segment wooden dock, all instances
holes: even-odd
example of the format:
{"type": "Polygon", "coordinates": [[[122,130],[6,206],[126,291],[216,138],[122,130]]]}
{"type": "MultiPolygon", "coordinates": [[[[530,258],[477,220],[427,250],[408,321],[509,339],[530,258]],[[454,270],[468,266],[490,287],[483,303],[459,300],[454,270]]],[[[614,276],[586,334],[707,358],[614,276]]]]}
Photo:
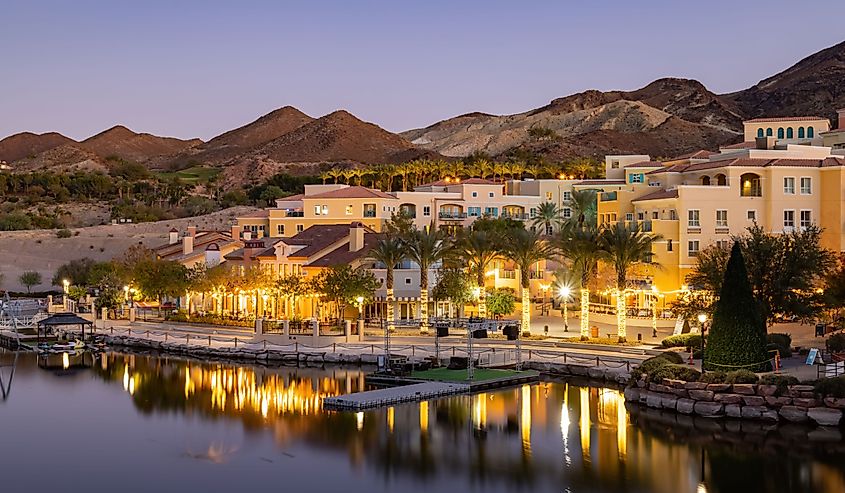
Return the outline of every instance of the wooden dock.
{"type": "Polygon", "coordinates": [[[429,399],[461,394],[469,392],[471,386],[464,384],[440,382],[423,382],[404,386],[385,388],[328,398],[323,401],[324,408],[342,410],[359,410],[376,408],[404,403],[417,402],[429,399]]]}

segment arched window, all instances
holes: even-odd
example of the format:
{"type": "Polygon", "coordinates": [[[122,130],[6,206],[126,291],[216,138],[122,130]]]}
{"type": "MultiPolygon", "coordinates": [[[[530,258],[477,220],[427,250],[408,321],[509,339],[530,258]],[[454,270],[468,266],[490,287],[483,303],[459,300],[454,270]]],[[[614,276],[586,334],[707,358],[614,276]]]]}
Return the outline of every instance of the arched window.
{"type": "Polygon", "coordinates": [[[773,136],[773,132],[772,128],[767,128],[766,131],[766,136],[770,137],[773,136]]]}
{"type": "Polygon", "coordinates": [[[764,131],[762,128],[758,128],[757,133],[757,137],[759,138],[764,137],[764,131]]]}
{"type": "Polygon", "coordinates": [[[792,139],[794,136],[792,127],[790,127],[786,129],[786,138],[788,139],[792,139]]]}
{"type": "Polygon", "coordinates": [[[762,197],[762,185],[760,176],[753,173],[748,173],[741,175],[740,180],[741,187],[740,195],[744,197],[762,197]]]}
{"type": "Polygon", "coordinates": [[[783,139],[784,137],[784,130],[782,127],[777,129],[777,138],[779,139],[783,139]]]}
{"type": "Polygon", "coordinates": [[[707,186],[709,186],[711,183],[710,177],[708,176],[702,176],[701,179],[701,184],[707,186]]]}
{"type": "Polygon", "coordinates": [[[800,127],[798,128],[798,132],[797,134],[799,139],[803,139],[805,136],[805,131],[804,127],[800,127]]]}
{"type": "Polygon", "coordinates": [[[814,136],[814,129],[812,126],[808,126],[810,127],[807,127],[807,138],[813,138],[814,136]]]}
{"type": "Polygon", "coordinates": [[[727,185],[726,180],[726,175],[721,173],[716,175],[716,184],[719,186],[725,186],[727,185]]]}

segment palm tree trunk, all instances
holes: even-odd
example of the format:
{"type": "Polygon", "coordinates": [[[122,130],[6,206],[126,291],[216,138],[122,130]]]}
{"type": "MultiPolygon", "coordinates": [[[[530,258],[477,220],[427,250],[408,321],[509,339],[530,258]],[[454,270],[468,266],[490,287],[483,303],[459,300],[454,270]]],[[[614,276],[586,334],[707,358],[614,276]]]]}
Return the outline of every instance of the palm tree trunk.
{"type": "Polygon", "coordinates": [[[423,335],[429,333],[428,326],[428,304],[429,300],[428,295],[428,270],[426,265],[420,271],[420,316],[421,320],[420,331],[423,335]]]}
{"type": "Polygon", "coordinates": [[[395,309],[394,305],[395,299],[394,293],[393,272],[393,268],[388,266],[386,274],[387,278],[385,283],[386,287],[387,313],[387,327],[388,331],[392,330],[395,323],[395,309]]]}
{"type": "Polygon", "coordinates": [[[479,270],[480,272],[477,279],[479,288],[478,303],[478,316],[481,318],[486,318],[486,298],[485,279],[484,272],[479,265],[479,270]]]}
{"type": "Polygon", "coordinates": [[[580,326],[581,340],[587,340],[590,338],[589,315],[589,290],[584,284],[580,291],[580,326]]]}
{"type": "Polygon", "coordinates": [[[522,315],[522,332],[523,336],[530,335],[531,311],[530,300],[530,290],[527,285],[523,284],[521,291],[522,315]]]}
{"type": "Polygon", "coordinates": [[[617,318],[617,328],[618,342],[625,342],[627,337],[627,332],[626,321],[627,315],[626,311],[625,294],[624,288],[625,284],[624,280],[617,280],[617,286],[616,290],[617,298],[616,304],[617,318]]]}

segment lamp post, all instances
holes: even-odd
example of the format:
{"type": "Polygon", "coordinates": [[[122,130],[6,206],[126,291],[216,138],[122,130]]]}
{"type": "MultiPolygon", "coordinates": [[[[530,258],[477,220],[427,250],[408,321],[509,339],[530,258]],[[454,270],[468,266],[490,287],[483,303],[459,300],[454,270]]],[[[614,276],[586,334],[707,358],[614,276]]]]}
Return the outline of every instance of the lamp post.
{"type": "Polygon", "coordinates": [[[569,298],[571,294],[571,288],[565,285],[560,287],[559,294],[562,299],[563,306],[564,328],[564,332],[568,332],[568,304],[569,298]]]}
{"type": "Polygon", "coordinates": [[[708,318],[707,313],[700,313],[698,316],[698,321],[700,322],[701,332],[701,367],[702,375],[705,371],[704,358],[704,340],[706,329],[706,322],[708,318]]]}
{"type": "Polygon", "coordinates": [[[541,284],[540,286],[543,292],[543,303],[541,311],[541,315],[544,316],[546,315],[547,305],[547,296],[550,285],[548,284],[541,284]]]}
{"type": "Polygon", "coordinates": [[[359,312],[359,320],[363,320],[363,309],[364,297],[359,295],[356,299],[356,300],[358,304],[359,312]]]}

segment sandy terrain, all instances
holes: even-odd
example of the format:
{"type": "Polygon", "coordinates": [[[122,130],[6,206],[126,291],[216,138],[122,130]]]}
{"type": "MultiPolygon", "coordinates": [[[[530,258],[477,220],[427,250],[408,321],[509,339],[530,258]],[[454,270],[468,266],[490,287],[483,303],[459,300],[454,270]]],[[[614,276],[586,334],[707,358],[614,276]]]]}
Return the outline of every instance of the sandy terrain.
{"type": "Polygon", "coordinates": [[[256,209],[251,207],[235,207],[204,216],[147,223],[97,226],[71,229],[73,233],[79,232],[79,236],[63,239],[56,238],[55,230],[35,230],[8,232],[0,232],[0,271],[4,275],[0,289],[19,291],[25,290],[17,280],[22,272],[33,270],[42,274],[43,284],[33,288],[34,292],[51,289],[50,282],[57,268],[68,261],[86,257],[101,261],[121,256],[128,247],[139,244],[151,247],[165,243],[170,229],[174,227],[183,233],[188,226],[194,225],[201,229],[213,229],[228,230],[237,216],[256,209]]]}

